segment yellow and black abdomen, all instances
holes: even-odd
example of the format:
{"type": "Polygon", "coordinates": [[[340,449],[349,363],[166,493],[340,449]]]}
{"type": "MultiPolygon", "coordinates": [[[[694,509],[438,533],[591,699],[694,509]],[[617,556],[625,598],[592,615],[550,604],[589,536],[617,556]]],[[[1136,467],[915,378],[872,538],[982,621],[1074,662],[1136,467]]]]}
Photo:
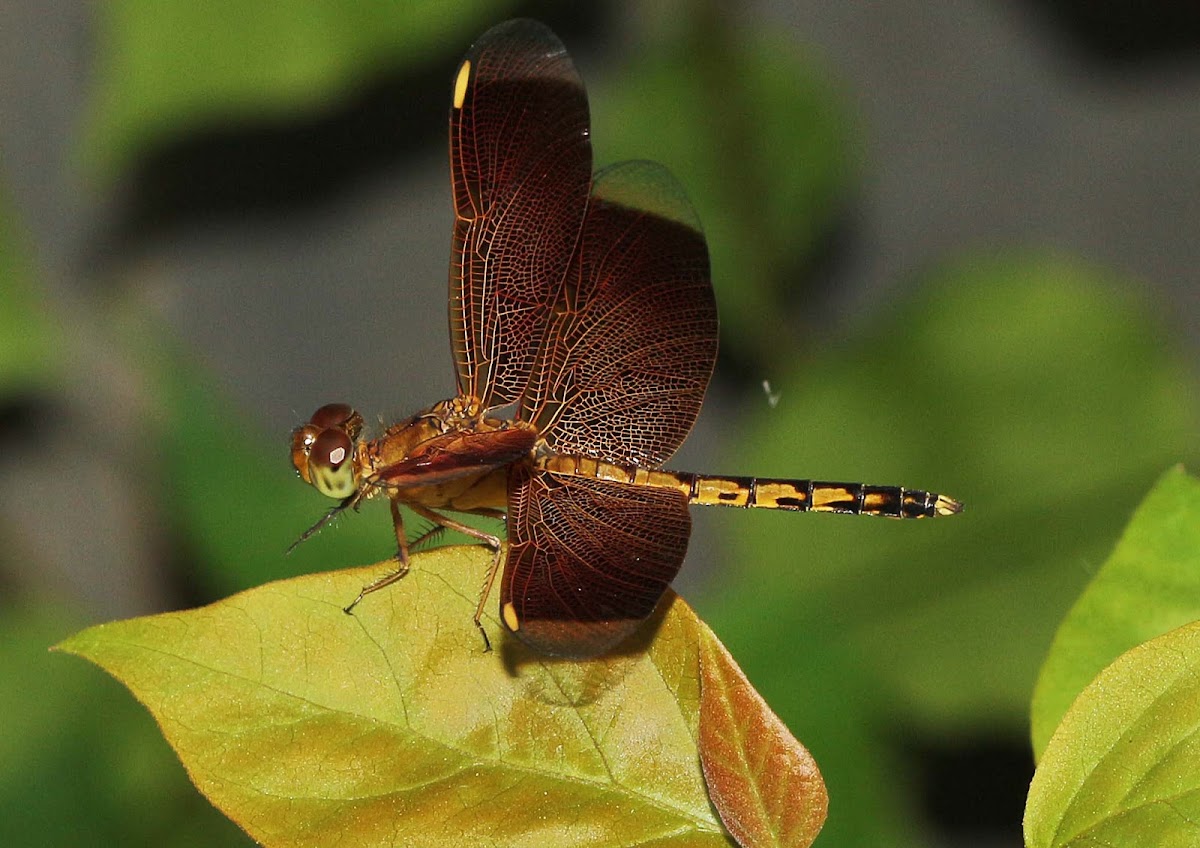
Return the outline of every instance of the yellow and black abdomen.
{"type": "Polygon", "coordinates": [[[961,504],[953,499],[936,493],[900,487],[824,481],[745,477],[725,477],[675,472],[680,481],[688,485],[689,502],[696,504],[869,515],[897,518],[917,518],[949,515],[961,512],[961,504]]]}
{"type": "Polygon", "coordinates": [[[550,455],[539,459],[536,466],[555,473],[596,478],[629,484],[677,489],[692,504],[885,516],[895,518],[919,518],[951,515],[961,512],[962,505],[952,498],[936,493],[902,487],[808,480],[722,476],[644,468],[570,455],[550,455]]]}

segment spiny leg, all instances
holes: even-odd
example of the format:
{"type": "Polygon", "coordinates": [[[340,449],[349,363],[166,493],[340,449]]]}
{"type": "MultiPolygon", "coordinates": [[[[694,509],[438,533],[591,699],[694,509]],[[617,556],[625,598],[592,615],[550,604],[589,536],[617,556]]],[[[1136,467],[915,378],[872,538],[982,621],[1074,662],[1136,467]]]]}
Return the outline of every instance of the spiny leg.
{"type": "Polygon", "coordinates": [[[290,555],[300,544],[313,536],[326,525],[348,508],[356,508],[361,497],[358,493],[344,499],[335,506],[331,508],[286,549],[285,555],[290,555]]]}
{"type": "Polygon", "coordinates": [[[440,536],[445,532],[446,528],[440,525],[428,528],[409,543],[410,554],[415,554],[424,549],[426,545],[434,544],[440,536]]]}
{"type": "MultiPolygon", "coordinates": [[[[439,523],[435,524],[409,543],[409,553],[415,553],[424,546],[434,541],[449,528],[446,524],[441,523],[439,516],[439,523]]],[[[506,510],[487,507],[478,507],[465,511],[470,514],[477,515],[505,522],[507,518],[506,510]]]]}
{"type": "MultiPolygon", "coordinates": [[[[483,638],[486,652],[491,650],[490,640],[481,622],[482,612],[500,565],[501,541],[499,537],[477,529],[419,505],[414,504],[410,507],[419,515],[444,527],[454,530],[477,540],[493,551],[493,559],[488,571],[483,590],[473,618],[474,623],[483,638]]],[[[504,516],[500,510],[482,508],[471,512],[495,518],[504,516]]]]}
{"type": "Polygon", "coordinates": [[[390,504],[398,548],[397,558],[398,566],[396,570],[389,572],[362,588],[358,596],[343,610],[347,614],[351,614],[353,609],[367,595],[392,584],[401,578],[407,573],[409,566],[409,549],[402,516],[398,501],[391,499],[390,504]]]}

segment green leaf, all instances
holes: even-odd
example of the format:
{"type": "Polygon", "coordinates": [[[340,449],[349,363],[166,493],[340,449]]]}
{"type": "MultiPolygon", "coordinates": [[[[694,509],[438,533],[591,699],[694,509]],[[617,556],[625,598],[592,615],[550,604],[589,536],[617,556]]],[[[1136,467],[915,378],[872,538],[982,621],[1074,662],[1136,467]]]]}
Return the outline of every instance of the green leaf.
{"type": "Polygon", "coordinates": [[[1030,788],[1025,819],[1025,837],[1028,848],[1055,848],[1061,846],[1192,846],[1200,842],[1200,662],[1200,622],[1192,623],[1129,650],[1102,672],[1075,700],[1046,748],[1030,788]]]}
{"type": "Polygon", "coordinates": [[[1116,549],[1076,603],[1058,631],[1035,688],[1032,711],[1032,731],[1035,754],[1040,755],[1068,707],[1085,685],[1116,657],[1132,647],[1186,623],[1200,619],[1200,482],[1178,467],[1166,473],[1139,506],[1116,549]]]}
{"type": "Polygon", "coordinates": [[[348,89],[379,74],[428,62],[438,45],[451,41],[465,43],[489,21],[501,18],[510,3],[460,2],[449,15],[444,4],[432,2],[395,3],[388,0],[345,0],[281,4],[216,0],[203,3],[159,3],[146,0],[119,0],[97,6],[99,49],[97,80],[87,156],[105,174],[120,169],[141,149],[214,122],[278,119],[301,110],[319,110],[348,89]]]}
{"type": "Polygon", "coordinates": [[[256,839],[267,845],[372,844],[460,845],[464,844],[729,845],[707,797],[696,743],[700,690],[698,621],[678,598],[663,605],[655,639],[609,659],[584,663],[548,660],[529,653],[488,617],[485,622],[497,651],[486,654],[471,618],[488,554],[476,547],[456,547],[414,557],[411,572],[394,587],[370,596],[348,617],[341,609],[383,566],[310,576],[263,586],[204,608],[97,626],[65,641],[59,648],[89,658],[117,677],[149,708],[200,790],[256,839]]]}

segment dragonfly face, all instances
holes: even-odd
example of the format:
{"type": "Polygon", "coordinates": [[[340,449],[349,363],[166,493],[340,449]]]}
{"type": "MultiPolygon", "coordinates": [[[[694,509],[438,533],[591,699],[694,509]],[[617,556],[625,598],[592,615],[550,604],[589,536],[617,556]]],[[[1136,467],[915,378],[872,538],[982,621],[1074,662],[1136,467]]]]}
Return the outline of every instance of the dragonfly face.
{"type": "Polygon", "coordinates": [[[961,509],[955,500],[933,493],[887,486],[703,475],[661,469],[683,441],[699,413],[716,358],[718,327],[705,237],[683,190],[666,169],[651,162],[622,162],[593,175],[587,97],[577,72],[557,36],[536,21],[513,20],[490,29],[472,46],[453,80],[450,116],[450,162],[455,211],[450,272],[450,335],[459,394],[390,427],[375,440],[361,440],[362,416],[342,403],[323,407],[293,435],[292,459],[301,477],[345,508],[379,493],[388,494],[396,533],[400,568],[363,590],[362,596],[396,580],[407,569],[409,543],[398,506],[405,505],[435,524],[465,532],[495,551],[475,620],[477,626],[494,580],[500,575],[500,622],[534,650],[570,657],[594,656],[614,648],[649,616],[682,564],[690,535],[689,503],[910,517],[949,515],[961,509]],[[503,572],[501,540],[445,515],[445,510],[507,517],[503,572]],[[509,420],[489,416],[502,406],[515,410],[509,420]]]}
{"type": "Polygon", "coordinates": [[[363,421],[362,416],[346,404],[328,404],[317,410],[310,419],[309,423],[298,428],[293,432],[292,461],[301,478],[327,497],[344,499],[357,492],[360,482],[355,459],[355,444],[362,429],[363,421]]]}

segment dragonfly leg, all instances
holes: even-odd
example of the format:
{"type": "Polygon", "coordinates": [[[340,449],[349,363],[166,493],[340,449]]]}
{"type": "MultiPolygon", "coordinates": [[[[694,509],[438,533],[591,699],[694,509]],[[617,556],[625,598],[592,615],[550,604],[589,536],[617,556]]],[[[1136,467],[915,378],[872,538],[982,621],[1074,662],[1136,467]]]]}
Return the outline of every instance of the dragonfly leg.
{"type": "MultiPolygon", "coordinates": [[[[473,621],[484,641],[485,653],[491,650],[490,640],[481,622],[482,612],[500,565],[501,551],[501,542],[500,538],[418,505],[414,504],[410,507],[419,515],[444,527],[454,530],[479,541],[493,551],[493,559],[489,568],[483,591],[475,612],[473,621]]],[[[492,517],[501,517],[505,514],[501,511],[483,508],[471,512],[492,517]]]]}
{"type": "Polygon", "coordinates": [[[404,526],[403,519],[397,500],[391,500],[390,504],[398,547],[397,559],[398,565],[394,571],[389,572],[362,588],[358,595],[343,611],[347,614],[351,614],[356,605],[361,602],[366,595],[390,585],[403,577],[409,569],[409,548],[404,526]]]}
{"type": "Polygon", "coordinates": [[[295,541],[285,550],[285,555],[289,555],[303,542],[310,538],[348,508],[356,508],[361,497],[357,494],[344,499],[338,504],[330,509],[315,523],[310,527],[295,541]]]}
{"type": "MultiPolygon", "coordinates": [[[[416,552],[435,539],[447,529],[448,525],[443,523],[440,515],[436,524],[408,543],[410,554],[416,552]]],[[[504,510],[486,507],[479,507],[466,511],[472,514],[487,517],[503,522],[507,520],[507,514],[504,510]]]]}

